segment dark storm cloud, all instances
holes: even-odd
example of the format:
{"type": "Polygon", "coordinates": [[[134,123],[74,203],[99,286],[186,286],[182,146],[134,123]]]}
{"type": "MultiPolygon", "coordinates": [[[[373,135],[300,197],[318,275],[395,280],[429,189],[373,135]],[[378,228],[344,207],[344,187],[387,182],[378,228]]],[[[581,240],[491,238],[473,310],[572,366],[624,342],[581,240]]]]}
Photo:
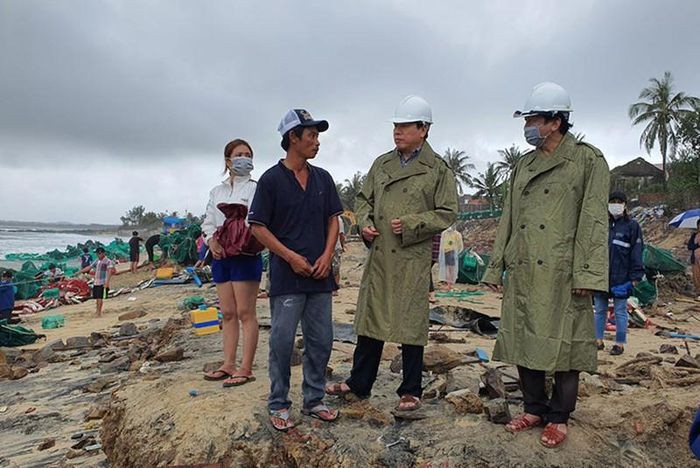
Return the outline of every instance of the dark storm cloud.
{"type": "Polygon", "coordinates": [[[78,215],[66,208],[46,209],[28,180],[5,183],[0,189],[0,196],[20,199],[32,209],[7,209],[0,218],[43,218],[114,221],[129,207],[141,203],[155,210],[203,207],[209,189],[219,178],[221,151],[227,140],[243,135],[256,149],[256,175],[281,155],[276,125],[286,108],[302,106],[331,123],[330,131],[323,135],[318,164],[328,168],[339,181],[358,171],[366,171],[374,157],[392,146],[389,118],[397,101],[407,94],[419,94],[431,101],[436,122],[430,140],[438,152],[449,146],[467,150],[481,169],[498,157],[496,150],[514,143],[524,147],[520,122],[509,117],[536,83],[548,79],[564,85],[573,97],[575,128],[605,152],[612,166],[639,155],[638,129],[632,129],[625,113],[649,78],[672,70],[678,89],[700,95],[700,64],[693,49],[700,41],[694,20],[700,16],[700,3],[684,1],[605,1],[439,2],[400,1],[308,2],[63,1],[59,2],[12,0],[0,3],[0,170],[8,174],[31,174],[30,180],[52,181],[65,200],[77,197],[108,208],[97,213],[87,208],[78,215]],[[72,176],[88,167],[108,170],[102,176],[118,182],[119,196],[107,196],[99,182],[72,183],[72,176]],[[183,187],[174,191],[170,180],[182,180],[183,187]]]}

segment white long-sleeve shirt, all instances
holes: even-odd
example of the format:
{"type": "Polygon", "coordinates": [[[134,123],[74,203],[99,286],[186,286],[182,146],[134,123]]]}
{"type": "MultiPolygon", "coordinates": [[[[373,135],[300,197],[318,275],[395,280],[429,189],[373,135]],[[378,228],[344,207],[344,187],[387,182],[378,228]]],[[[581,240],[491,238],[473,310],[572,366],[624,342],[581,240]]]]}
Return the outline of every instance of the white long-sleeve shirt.
{"type": "Polygon", "coordinates": [[[201,226],[202,230],[206,236],[207,242],[211,239],[214,233],[218,227],[223,225],[225,221],[225,216],[217,207],[218,203],[241,204],[250,208],[256,188],[257,182],[253,180],[249,176],[239,177],[241,176],[231,177],[215,187],[210,191],[209,200],[206,209],[205,218],[201,226]]]}

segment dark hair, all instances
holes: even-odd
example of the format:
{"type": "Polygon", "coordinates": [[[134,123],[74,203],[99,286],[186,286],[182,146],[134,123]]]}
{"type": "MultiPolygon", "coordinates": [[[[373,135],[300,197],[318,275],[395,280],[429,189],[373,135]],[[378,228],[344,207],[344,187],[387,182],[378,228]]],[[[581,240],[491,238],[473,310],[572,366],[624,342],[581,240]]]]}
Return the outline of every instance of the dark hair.
{"type": "Polygon", "coordinates": [[[101,247],[99,247],[96,249],[96,253],[105,253],[105,249],[101,247]]]}
{"type": "Polygon", "coordinates": [[[138,232],[137,231],[133,231],[132,234],[132,236],[138,236],[138,232]]]}
{"type": "Polygon", "coordinates": [[[573,125],[569,122],[568,117],[569,119],[568,113],[562,112],[557,112],[552,114],[546,113],[540,115],[545,119],[546,124],[558,118],[560,122],[559,132],[564,136],[573,125]]]}
{"type": "Polygon", "coordinates": [[[290,142],[290,133],[294,133],[297,137],[297,138],[301,138],[303,134],[304,127],[300,125],[289,130],[283,137],[281,142],[281,146],[283,150],[288,151],[290,142]]]}
{"type": "Polygon", "coordinates": [[[56,265],[52,263],[51,263],[48,265],[48,269],[55,269],[56,267],[56,265]]]}
{"type": "MultiPolygon", "coordinates": [[[[225,160],[230,157],[233,150],[239,146],[244,145],[250,150],[251,158],[254,155],[253,150],[250,144],[246,141],[242,139],[238,138],[233,140],[226,144],[224,151],[224,156],[225,160]]],[[[223,173],[227,173],[226,160],[224,168],[223,173]]]]}
{"type": "Polygon", "coordinates": [[[3,271],[1,277],[4,278],[12,278],[12,272],[8,270],[4,270],[6,271],[3,271]]]}
{"type": "Polygon", "coordinates": [[[85,253],[88,253],[89,251],[90,250],[86,247],[81,250],[85,253]]]}
{"type": "Polygon", "coordinates": [[[418,129],[425,128],[426,130],[426,134],[424,140],[427,140],[429,135],[429,132],[431,125],[430,123],[424,122],[420,121],[422,122],[416,122],[416,125],[418,129]]]}

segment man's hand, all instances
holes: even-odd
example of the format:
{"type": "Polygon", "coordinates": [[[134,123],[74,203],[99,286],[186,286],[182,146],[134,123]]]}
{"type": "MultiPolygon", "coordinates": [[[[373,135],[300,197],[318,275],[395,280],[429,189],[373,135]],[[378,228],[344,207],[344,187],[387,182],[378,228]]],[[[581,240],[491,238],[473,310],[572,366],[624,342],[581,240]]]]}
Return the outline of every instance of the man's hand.
{"type": "Polygon", "coordinates": [[[491,283],[484,283],[490,290],[496,293],[501,293],[503,292],[503,288],[502,285],[495,284],[491,283]]]}
{"type": "Polygon", "coordinates": [[[332,265],[332,256],[322,255],[318,259],[313,266],[313,278],[319,280],[328,277],[331,271],[332,265]]]}
{"type": "Polygon", "coordinates": [[[585,289],[572,289],[572,294],[576,296],[589,296],[592,292],[591,290],[585,289]]]}
{"type": "Polygon", "coordinates": [[[380,235],[379,231],[373,226],[368,226],[362,229],[362,237],[368,242],[373,242],[376,237],[380,235]]]}
{"type": "Polygon", "coordinates": [[[314,267],[310,264],[306,258],[296,253],[292,253],[292,254],[288,261],[289,264],[295,273],[301,276],[306,277],[311,276],[314,272],[314,267]]]}
{"type": "Polygon", "coordinates": [[[391,224],[392,232],[397,235],[401,235],[403,231],[402,221],[400,219],[396,218],[392,220],[391,219],[391,224]]]}
{"type": "Polygon", "coordinates": [[[214,259],[220,260],[225,257],[225,252],[223,248],[220,244],[217,239],[211,238],[208,243],[209,248],[211,251],[214,259]]]}
{"type": "Polygon", "coordinates": [[[632,281],[632,285],[635,289],[637,287],[640,282],[639,280],[634,280],[632,281]]]}

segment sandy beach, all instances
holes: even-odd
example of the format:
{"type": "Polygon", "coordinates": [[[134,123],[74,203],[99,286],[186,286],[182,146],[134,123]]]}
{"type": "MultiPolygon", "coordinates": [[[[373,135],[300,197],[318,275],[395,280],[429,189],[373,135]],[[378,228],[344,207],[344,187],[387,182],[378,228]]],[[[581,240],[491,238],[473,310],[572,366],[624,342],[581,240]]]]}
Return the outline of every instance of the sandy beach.
{"type": "MultiPolygon", "coordinates": [[[[433,324],[431,328],[463,343],[439,343],[432,339],[425,353],[448,368],[425,373],[426,397],[420,420],[407,422],[392,415],[400,376],[389,369],[399,352],[398,346],[387,344],[374,394],[368,401],[351,401],[330,397],[327,402],[340,408],[343,416],[331,426],[299,415],[301,366],[293,366],[291,398],[298,427],[284,435],[270,428],[266,416],[269,301],[259,299],[257,309],[262,332],[253,370],[258,380],[230,390],[202,379],[202,370],[221,361],[221,333],[197,337],[191,331],[187,312],[177,309],[178,301],[195,294],[214,300],[215,290],[190,284],[143,289],[106,301],[104,317],[95,318],[93,301],[49,311],[65,315],[66,327],[45,331],[47,339],[20,350],[2,348],[4,359],[32,363],[29,375],[18,380],[2,381],[5,410],[0,416],[4,444],[0,452],[0,466],[172,466],[211,463],[226,466],[497,466],[509,465],[588,466],[609,463],[618,466],[688,466],[693,462],[686,446],[687,429],[698,402],[698,385],[673,385],[675,363],[686,350],[683,340],[655,336],[656,329],[631,329],[625,355],[615,356],[599,352],[599,375],[583,377],[567,445],[554,451],[542,448],[534,432],[513,436],[489,420],[480,407],[469,411],[445,399],[447,391],[461,386],[479,391],[480,376],[490,369],[500,368],[512,414],[520,412],[519,392],[511,387],[515,369],[496,362],[451,366],[455,356],[465,360],[478,346],[491,355],[494,339],[433,324]],[[647,353],[654,363],[641,368],[637,384],[619,384],[614,377],[619,366],[634,359],[640,353],[647,353]],[[49,343],[77,341],[73,337],[83,337],[91,343],[81,348],[51,353],[50,363],[42,362],[35,354],[49,343]],[[159,363],[158,354],[181,349],[181,358],[159,363]],[[673,344],[680,354],[659,354],[662,344],[673,344]],[[123,336],[119,329],[132,322],[138,334],[123,336]],[[118,320],[125,312],[143,316],[129,320],[118,320]],[[88,439],[90,451],[75,445],[88,439]],[[38,450],[45,441],[50,448],[38,450]]],[[[338,328],[352,323],[365,252],[360,243],[351,243],[344,259],[340,294],[334,298],[333,318],[338,328]]],[[[654,324],[700,335],[700,304],[681,297],[646,311],[654,324]]],[[[496,318],[500,312],[500,296],[478,287],[458,284],[459,290],[479,290],[485,294],[462,303],[456,298],[440,298],[439,306],[465,306],[496,318]]],[[[354,345],[336,340],[328,372],[333,380],[348,377],[354,345]]],[[[114,277],[112,288],[132,287],[154,274],[146,268],[135,275],[126,272],[114,277]]],[[[25,319],[25,324],[39,331],[41,314],[25,319]]],[[[687,347],[693,357],[700,353],[700,343],[688,340],[687,347]]],[[[488,405],[490,399],[481,384],[480,405],[488,405]]],[[[699,376],[692,368],[684,375],[699,376]]]]}

